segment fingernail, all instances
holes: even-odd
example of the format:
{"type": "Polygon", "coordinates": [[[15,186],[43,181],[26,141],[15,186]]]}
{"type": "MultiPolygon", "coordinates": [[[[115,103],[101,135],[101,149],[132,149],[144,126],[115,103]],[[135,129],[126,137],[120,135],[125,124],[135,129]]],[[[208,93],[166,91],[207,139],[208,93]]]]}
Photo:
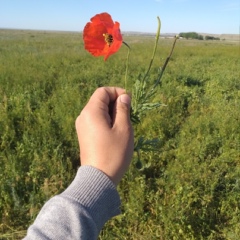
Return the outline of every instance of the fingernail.
{"type": "Polygon", "coordinates": [[[127,94],[123,94],[120,96],[120,100],[123,104],[124,103],[128,105],[130,105],[131,101],[131,99],[127,94]]]}

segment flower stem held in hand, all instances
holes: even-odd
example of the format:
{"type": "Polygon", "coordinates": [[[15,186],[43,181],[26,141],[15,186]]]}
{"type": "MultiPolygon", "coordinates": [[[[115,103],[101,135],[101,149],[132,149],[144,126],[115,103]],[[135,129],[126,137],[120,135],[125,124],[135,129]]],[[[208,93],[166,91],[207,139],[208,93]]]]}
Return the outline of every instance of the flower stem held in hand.
{"type": "Polygon", "coordinates": [[[175,36],[174,42],[173,43],[172,48],[170,52],[168,57],[167,57],[163,66],[156,82],[153,88],[155,88],[160,82],[162,76],[169,61],[172,55],[176,42],[178,38],[178,36],[175,36]]]}
{"type": "Polygon", "coordinates": [[[127,81],[128,69],[129,63],[130,49],[131,49],[129,45],[125,42],[123,40],[123,45],[124,43],[126,47],[127,45],[128,51],[126,62],[126,67],[124,81],[124,87],[126,91],[127,94],[127,81]]]}
{"type": "Polygon", "coordinates": [[[159,17],[157,17],[158,22],[158,26],[156,36],[155,45],[153,51],[152,58],[151,58],[149,66],[147,71],[143,79],[144,82],[145,79],[148,75],[150,71],[155,55],[157,48],[158,43],[160,35],[161,22],[159,17]]]}

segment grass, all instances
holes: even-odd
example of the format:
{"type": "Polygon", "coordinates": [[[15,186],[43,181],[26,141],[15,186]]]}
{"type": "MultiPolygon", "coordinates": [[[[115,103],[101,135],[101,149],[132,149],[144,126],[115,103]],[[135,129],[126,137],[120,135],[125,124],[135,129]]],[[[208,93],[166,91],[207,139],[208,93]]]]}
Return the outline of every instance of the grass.
{"type": "MultiPolygon", "coordinates": [[[[159,101],[167,105],[147,113],[142,120],[142,124],[137,127],[137,137],[142,136],[147,139],[157,139],[154,151],[142,151],[140,164],[135,154],[130,168],[119,186],[119,190],[122,200],[122,214],[108,222],[101,233],[99,239],[240,239],[240,184],[240,134],[239,121],[240,111],[239,44],[223,41],[211,41],[179,40],[161,82],[155,101],[159,101]]],[[[80,33],[1,30],[0,39],[0,156],[0,239],[22,239],[27,228],[35,218],[45,201],[64,190],[72,180],[79,165],[79,153],[74,124],[76,118],[92,93],[98,86],[114,85],[123,87],[127,49],[123,46],[119,52],[104,62],[102,58],[94,58],[84,50],[80,33]]],[[[126,36],[124,40],[132,47],[129,66],[128,87],[132,87],[134,83],[146,70],[151,57],[154,39],[150,37],[126,36]]],[[[161,39],[158,48],[149,80],[151,82],[155,79],[169,52],[173,39],[161,39]]]]}

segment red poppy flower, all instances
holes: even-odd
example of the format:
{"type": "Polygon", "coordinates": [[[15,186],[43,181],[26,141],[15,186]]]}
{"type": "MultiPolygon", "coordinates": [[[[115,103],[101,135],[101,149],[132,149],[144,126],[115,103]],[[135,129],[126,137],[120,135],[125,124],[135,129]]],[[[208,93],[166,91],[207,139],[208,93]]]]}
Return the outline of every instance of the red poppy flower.
{"type": "Polygon", "coordinates": [[[118,51],[121,46],[122,42],[122,36],[120,30],[120,24],[117,22],[114,23],[111,17],[108,13],[100,13],[102,14],[98,14],[91,18],[91,22],[88,22],[85,27],[83,31],[83,38],[85,46],[85,49],[89,51],[93,56],[104,56],[104,60],[107,60],[108,57],[118,51]]]}

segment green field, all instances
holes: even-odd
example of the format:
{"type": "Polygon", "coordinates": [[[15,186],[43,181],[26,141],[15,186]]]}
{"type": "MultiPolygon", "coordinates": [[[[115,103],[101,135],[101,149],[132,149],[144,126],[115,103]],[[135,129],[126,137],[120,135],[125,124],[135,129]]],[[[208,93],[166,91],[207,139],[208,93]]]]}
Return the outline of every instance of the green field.
{"type": "MultiPolygon", "coordinates": [[[[140,139],[154,139],[152,148],[141,149],[140,156],[135,154],[129,170],[118,187],[122,201],[122,214],[108,222],[101,233],[100,239],[133,239],[142,240],[197,239],[236,240],[240,239],[240,50],[239,43],[224,41],[181,40],[177,41],[176,47],[162,78],[153,102],[160,101],[163,105],[142,115],[141,123],[135,126],[136,142],[140,139]]],[[[22,239],[29,225],[34,220],[45,201],[64,190],[72,180],[79,165],[79,151],[75,127],[75,120],[90,96],[97,87],[106,85],[124,87],[124,79],[127,48],[122,46],[120,51],[104,62],[102,58],[95,58],[85,51],[80,33],[59,32],[0,30],[0,239],[22,239]]],[[[128,77],[128,90],[144,75],[149,63],[155,41],[153,37],[126,36],[125,40],[131,47],[128,77]]],[[[148,80],[149,86],[156,78],[172,46],[173,39],[160,39],[151,71],[148,80]]]]}

